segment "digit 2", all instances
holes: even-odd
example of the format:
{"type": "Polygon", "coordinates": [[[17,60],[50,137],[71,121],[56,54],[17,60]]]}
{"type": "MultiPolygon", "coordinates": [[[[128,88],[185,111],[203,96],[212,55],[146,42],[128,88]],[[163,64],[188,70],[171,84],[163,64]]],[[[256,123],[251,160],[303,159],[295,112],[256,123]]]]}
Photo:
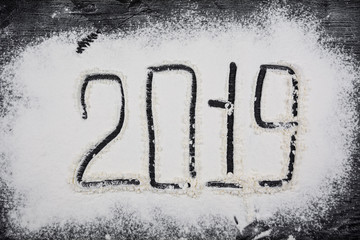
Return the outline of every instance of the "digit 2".
{"type": "Polygon", "coordinates": [[[140,181],[136,179],[110,179],[99,181],[84,181],[83,178],[84,173],[88,165],[96,155],[120,133],[124,123],[125,115],[125,100],[122,82],[118,76],[111,74],[93,74],[86,77],[83,83],[81,90],[81,103],[83,110],[82,118],[85,119],[88,117],[85,100],[85,96],[88,84],[91,81],[111,80],[119,84],[121,97],[121,106],[119,120],[117,125],[113,131],[86,153],[84,157],[81,160],[76,171],[76,181],[81,187],[85,188],[98,187],[102,187],[110,185],[139,185],[140,181]]]}

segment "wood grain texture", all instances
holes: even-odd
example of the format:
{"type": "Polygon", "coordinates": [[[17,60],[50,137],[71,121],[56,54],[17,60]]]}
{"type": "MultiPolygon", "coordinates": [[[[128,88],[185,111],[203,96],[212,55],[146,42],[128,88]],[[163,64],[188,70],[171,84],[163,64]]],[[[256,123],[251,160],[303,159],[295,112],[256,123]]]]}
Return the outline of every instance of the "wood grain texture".
{"type": "MultiPolygon", "coordinates": [[[[157,19],[164,21],[175,16],[179,16],[186,10],[191,10],[200,15],[213,16],[231,16],[236,19],[245,17],[258,9],[261,4],[266,4],[270,1],[234,0],[211,0],[180,1],[172,0],[168,1],[158,0],[107,0],[103,1],[87,0],[47,0],[43,1],[25,0],[0,0],[0,69],[14,54],[14,50],[25,46],[38,37],[46,37],[52,34],[79,28],[89,29],[89,33],[98,30],[105,33],[120,29],[126,31],[137,26],[146,26],[149,18],[157,19]]],[[[271,226],[274,230],[268,239],[283,239],[290,234],[299,239],[360,239],[360,189],[359,185],[360,177],[360,134],[357,132],[356,147],[351,159],[353,168],[347,194],[339,196],[340,202],[339,206],[331,212],[327,218],[322,220],[327,225],[324,229],[310,231],[294,236],[295,223],[279,226],[271,226]]],[[[326,43],[330,46],[340,46],[356,60],[360,63],[360,1],[340,0],[335,1],[323,0],[306,0],[302,1],[271,1],[280,5],[289,5],[298,10],[302,6],[313,13],[320,21],[321,26],[325,29],[325,33],[334,37],[333,41],[326,43]]],[[[10,203],[0,194],[0,239],[6,239],[4,232],[8,227],[6,213],[10,203]]],[[[236,239],[251,239],[256,228],[266,229],[270,224],[262,222],[253,222],[242,234],[238,234],[236,239]]],[[[357,105],[358,112],[360,113],[360,86],[356,86],[356,90],[353,98],[357,105]]],[[[7,186],[0,180],[0,186],[4,192],[7,186]]],[[[0,97],[0,109],[5,108],[0,97]]],[[[68,236],[72,236],[70,232],[68,236]]]]}

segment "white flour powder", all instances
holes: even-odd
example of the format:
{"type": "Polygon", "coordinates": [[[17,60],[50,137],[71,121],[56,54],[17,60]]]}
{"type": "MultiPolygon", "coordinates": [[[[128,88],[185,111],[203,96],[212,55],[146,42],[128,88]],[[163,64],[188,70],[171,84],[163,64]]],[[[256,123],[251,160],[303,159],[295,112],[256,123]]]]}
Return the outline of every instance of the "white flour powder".
{"type": "MultiPolygon", "coordinates": [[[[165,216],[172,217],[177,225],[197,226],[199,218],[207,215],[222,216],[231,220],[236,216],[240,230],[255,219],[267,219],[277,212],[289,214],[291,218],[314,221],[315,212],[309,207],[314,200],[323,208],[316,215],[323,214],[334,205],[332,183],[336,181],[340,190],[345,188],[352,137],[356,126],[354,105],[348,100],[354,82],[358,80],[358,70],[344,54],[327,48],[318,40],[321,33],[316,30],[317,26],[313,19],[290,20],[276,9],[263,18],[264,29],[255,24],[241,24],[230,20],[226,23],[203,26],[200,17],[194,17],[192,24],[176,30],[172,25],[157,24],[126,34],[101,35],[81,55],[75,52],[79,34],[63,33],[27,47],[1,73],[2,80],[12,83],[23,98],[13,103],[14,107],[1,121],[1,138],[0,149],[5,157],[1,160],[6,169],[1,177],[14,191],[14,207],[9,213],[12,225],[24,230],[35,231],[42,227],[69,222],[92,223],[103,217],[111,219],[117,207],[128,213],[134,212],[143,221],[153,221],[153,210],[160,208],[165,216]],[[289,66],[295,71],[299,85],[298,129],[293,180],[279,188],[263,188],[258,185],[258,180],[279,179],[286,177],[291,132],[261,129],[254,121],[254,104],[256,80],[262,64],[275,64],[289,66]],[[157,191],[149,185],[148,162],[148,133],[146,117],[146,92],[147,68],[163,64],[184,64],[194,69],[198,83],[196,114],[196,181],[188,177],[188,113],[190,94],[190,74],[181,71],[154,73],[154,117],[157,140],[156,177],[159,182],[191,182],[194,189],[157,191]],[[97,81],[89,84],[87,92],[88,120],[81,119],[80,90],[85,76],[92,73],[110,73],[118,75],[124,84],[125,104],[125,122],[120,134],[90,164],[83,177],[88,180],[135,177],[141,181],[141,187],[110,187],[93,191],[83,190],[73,183],[77,165],[86,152],[115,128],[120,112],[119,86],[112,81],[97,81]],[[237,64],[234,139],[234,176],[226,176],[226,110],[208,107],[208,99],[227,99],[229,67],[230,61],[237,64]],[[205,187],[206,181],[226,179],[230,181],[239,181],[244,189],[232,190],[205,187]]],[[[291,80],[287,74],[271,70],[265,80],[263,94],[263,119],[270,121],[291,121],[291,80]]]]}

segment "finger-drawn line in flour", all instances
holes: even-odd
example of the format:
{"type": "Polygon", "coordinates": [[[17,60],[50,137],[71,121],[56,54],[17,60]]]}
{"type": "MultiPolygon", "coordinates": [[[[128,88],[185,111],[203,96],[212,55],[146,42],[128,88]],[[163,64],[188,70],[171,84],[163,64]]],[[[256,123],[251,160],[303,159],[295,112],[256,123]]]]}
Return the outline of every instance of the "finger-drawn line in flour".
{"type": "Polygon", "coordinates": [[[234,149],[233,140],[234,118],[235,91],[235,84],[237,67],[235,63],[231,61],[230,66],[229,80],[228,93],[228,99],[227,101],[221,100],[209,100],[208,103],[210,107],[222,108],[226,110],[227,112],[227,152],[226,156],[227,162],[227,173],[233,173],[234,169],[233,156],[234,149]]]}
{"type": "Polygon", "coordinates": [[[280,180],[274,180],[270,181],[270,180],[259,181],[260,186],[265,187],[265,186],[274,187],[281,187],[283,183],[283,182],[287,182],[291,181],[293,174],[295,158],[296,145],[295,144],[296,140],[296,136],[297,132],[295,130],[295,132],[291,137],[290,146],[289,159],[288,172],[285,178],[284,178],[280,180]]]}
{"type": "Polygon", "coordinates": [[[209,187],[228,188],[242,188],[242,186],[238,183],[231,183],[219,181],[210,181],[206,183],[206,186],[209,187]]]}
{"type": "MultiPolygon", "coordinates": [[[[196,178],[195,163],[195,115],[197,91],[197,82],[196,75],[193,69],[185,65],[179,64],[171,64],[154,67],[149,67],[146,85],[146,108],[149,143],[149,169],[150,185],[155,188],[164,189],[179,189],[191,187],[190,183],[160,183],[156,181],[155,165],[156,147],[152,101],[153,91],[153,75],[158,72],[173,71],[184,71],[190,73],[191,77],[191,97],[189,111],[189,173],[192,178],[196,178]]],[[[295,73],[291,68],[279,65],[261,65],[256,84],[256,88],[254,106],[254,114],[256,122],[260,128],[287,130],[294,127],[294,131],[291,136],[288,169],[286,177],[279,180],[263,180],[258,182],[261,187],[281,187],[283,183],[291,181],[293,174],[295,158],[296,144],[296,138],[298,121],[284,122],[264,122],[261,117],[261,100],[264,80],[268,69],[273,70],[287,71],[292,76],[292,98],[293,102],[292,107],[292,115],[295,119],[298,113],[298,82],[296,78],[295,73]]],[[[117,82],[120,87],[122,105],[121,106],[119,121],[115,129],[98,144],[86,154],[80,163],[76,173],[76,180],[79,185],[83,187],[97,187],[111,185],[140,185],[140,181],[136,179],[119,179],[87,182],[82,179],[87,166],[94,157],[109,143],[120,133],[124,122],[125,114],[125,99],[122,82],[118,76],[111,74],[94,74],[86,77],[82,86],[81,93],[81,104],[83,108],[83,119],[88,118],[85,100],[85,94],[89,81],[102,80],[111,80],[117,82]]],[[[227,173],[234,173],[234,145],[233,141],[234,123],[235,88],[237,68],[235,63],[231,62],[229,67],[228,100],[216,100],[210,99],[208,103],[210,107],[221,108],[226,110],[227,116],[227,152],[226,157],[227,169],[227,173]]],[[[242,188],[241,184],[236,182],[208,181],[205,185],[209,187],[226,188],[242,188]]]]}
{"type": "MultiPolygon", "coordinates": [[[[149,67],[149,69],[146,86],[146,109],[147,119],[149,138],[149,167],[150,185],[155,188],[164,189],[170,188],[179,189],[183,188],[179,184],[175,183],[158,183],[155,179],[155,153],[156,155],[155,146],[155,136],[153,115],[152,104],[152,98],[153,76],[154,72],[175,71],[185,71],[191,74],[191,96],[189,112],[189,160],[190,158],[189,167],[189,171],[192,178],[196,178],[195,163],[195,111],[196,107],[197,87],[197,81],[196,76],[194,70],[190,67],[185,65],[179,64],[172,64],[168,65],[163,65],[156,67],[149,67]]],[[[191,187],[190,182],[183,185],[186,187],[191,187]]]]}
{"type": "MultiPolygon", "coordinates": [[[[210,107],[221,108],[227,110],[227,151],[226,155],[227,163],[227,173],[234,173],[234,164],[233,160],[234,148],[233,140],[234,124],[234,117],[235,95],[236,90],[235,87],[237,67],[235,63],[231,61],[230,66],[228,88],[228,100],[209,100],[208,103],[210,107]]],[[[210,181],[205,184],[209,187],[230,188],[242,188],[241,184],[235,183],[228,183],[220,181],[210,181]]]]}
{"type": "Polygon", "coordinates": [[[121,107],[120,112],[119,121],[117,125],[113,131],[109,134],[93,148],[87,152],[85,156],[81,161],[77,169],[76,174],[76,180],[79,185],[86,188],[93,187],[103,187],[109,185],[140,185],[140,181],[136,179],[117,179],[97,181],[90,181],[88,182],[83,180],[83,176],[86,169],[88,165],[96,155],[120,133],[124,123],[125,115],[125,99],[122,82],[118,76],[111,74],[96,74],[92,75],[88,75],[85,79],[81,89],[81,104],[83,109],[83,113],[82,118],[85,119],[88,117],[85,100],[85,95],[88,84],[90,81],[105,80],[110,80],[115,82],[119,84],[121,97],[121,107]]]}
{"type": "Polygon", "coordinates": [[[91,41],[92,42],[94,42],[95,39],[97,39],[99,33],[100,35],[100,31],[98,30],[95,32],[90,34],[86,37],[82,39],[79,41],[78,42],[78,46],[76,52],[80,54],[84,51],[86,47],[90,46],[91,41]]]}
{"type": "Polygon", "coordinates": [[[295,119],[298,113],[298,82],[296,78],[295,72],[290,68],[286,66],[278,65],[261,65],[257,80],[255,93],[254,110],[254,115],[257,125],[262,128],[271,129],[278,129],[276,128],[286,129],[295,128],[294,132],[291,137],[290,144],[290,148],[288,170],[286,177],[280,180],[269,180],[259,181],[260,186],[277,187],[282,187],[283,182],[287,182],[291,181],[293,173],[294,168],[296,145],[296,136],[297,132],[296,129],[298,125],[298,121],[286,122],[276,122],[278,123],[270,122],[266,122],[262,120],[261,115],[261,100],[264,80],[268,69],[273,70],[287,71],[291,75],[292,79],[292,86],[293,90],[292,92],[293,98],[292,111],[292,115],[295,119]]]}
{"type": "Polygon", "coordinates": [[[280,127],[285,128],[290,128],[299,124],[295,121],[291,122],[280,122],[276,123],[272,122],[266,122],[262,120],[261,113],[261,101],[263,85],[267,69],[276,70],[280,70],[287,71],[291,75],[292,75],[293,97],[292,113],[293,117],[297,117],[297,111],[298,103],[297,105],[298,93],[298,83],[295,77],[295,72],[290,68],[286,66],[276,65],[261,65],[257,80],[255,93],[254,110],[254,114],[256,122],[259,126],[263,128],[267,128],[271,129],[280,127]]]}

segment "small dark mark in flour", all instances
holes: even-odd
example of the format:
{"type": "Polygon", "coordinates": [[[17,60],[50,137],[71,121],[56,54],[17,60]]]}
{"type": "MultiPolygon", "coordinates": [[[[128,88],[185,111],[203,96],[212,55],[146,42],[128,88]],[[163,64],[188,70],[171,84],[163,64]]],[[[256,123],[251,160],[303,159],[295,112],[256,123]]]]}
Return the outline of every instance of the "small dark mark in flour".
{"type": "Polygon", "coordinates": [[[98,34],[100,34],[100,31],[98,30],[95,32],[90,34],[86,37],[79,41],[78,42],[78,46],[76,52],[80,54],[88,47],[89,47],[91,42],[95,42],[93,41],[98,38],[98,34]]]}

